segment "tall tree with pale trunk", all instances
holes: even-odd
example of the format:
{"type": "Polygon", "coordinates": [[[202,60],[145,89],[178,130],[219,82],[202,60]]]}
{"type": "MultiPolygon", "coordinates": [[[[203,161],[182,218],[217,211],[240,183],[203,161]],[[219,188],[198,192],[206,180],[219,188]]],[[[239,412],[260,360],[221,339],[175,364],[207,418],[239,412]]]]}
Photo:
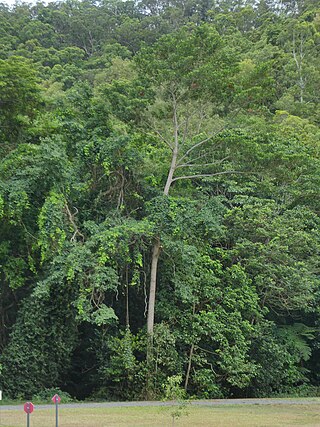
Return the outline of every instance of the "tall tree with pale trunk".
{"type": "MultiPolygon", "coordinates": [[[[152,131],[168,148],[168,166],[163,195],[168,196],[173,185],[176,181],[197,179],[236,172],[231,169],[228,156],[222,157],[220,151],[214,149],[212,142],[215,136],[225,128],[224,120],[218,114],[219,109],[224,108],[230,101],[232,94],[230,79],[235,69],[235,57],[224,46],[222,40],[214,28],[204,25],[200,27],[187,26],[173,35],[164,36],[153,48],[143,50],[137,59],[138,66],[141,73],[151,79],[156,95],[155,104],[149,108],[148,123],[152,131]]],[[[158,265],[162,247],[160,234],[155,237],[152,252],[147,324],[147,332],[152,343],[154,328],[158,265]]]]}

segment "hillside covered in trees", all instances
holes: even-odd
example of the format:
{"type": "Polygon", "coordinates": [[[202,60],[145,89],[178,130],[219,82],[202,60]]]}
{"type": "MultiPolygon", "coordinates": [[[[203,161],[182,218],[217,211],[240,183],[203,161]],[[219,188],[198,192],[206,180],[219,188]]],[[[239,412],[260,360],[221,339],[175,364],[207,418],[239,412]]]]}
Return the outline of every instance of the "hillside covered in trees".
{"type": "Polygon", "coordinates": [[[70,0],[46,4],[20,3],[11,8],[0,3],[0,382],[8,397],[28,397],[55,386],[77,398],[137,399],[161,397],[168,376],[181,375],[181,386],[192,396],[204,398],[269,396],[283,394],[318,395],[320,388],[320,13],[318,0],[200,0],[84,1],[70,0]]]}

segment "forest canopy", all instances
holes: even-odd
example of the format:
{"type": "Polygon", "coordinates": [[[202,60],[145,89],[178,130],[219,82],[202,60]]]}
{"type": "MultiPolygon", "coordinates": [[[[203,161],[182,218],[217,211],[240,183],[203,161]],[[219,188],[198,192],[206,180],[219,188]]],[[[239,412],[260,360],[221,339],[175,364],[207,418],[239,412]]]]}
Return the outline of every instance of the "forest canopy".
{"type": "Polygon", "coordinates": [[[48,3],[0,5],[0,386],[10,398],[31,397],[55,386],[76,398],[131,399],[160,398],[170,377],[179,375],[189,396],[208,398],[290,395],[320,395],[320,106],[320,8],[317,0],[196,0],[88,1],[68,0],[48,3]]]}

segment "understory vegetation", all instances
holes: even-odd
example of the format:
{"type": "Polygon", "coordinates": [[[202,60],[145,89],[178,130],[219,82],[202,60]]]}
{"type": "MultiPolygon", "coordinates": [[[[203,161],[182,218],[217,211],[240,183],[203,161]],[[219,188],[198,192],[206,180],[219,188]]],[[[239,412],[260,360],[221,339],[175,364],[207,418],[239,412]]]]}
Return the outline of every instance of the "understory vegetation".
{"type": "Polygon", "coordinates": [[[177,377],[184,395],[206,398],[269,396],[283,394],[318,395],[320,383],[320,129],[320,8],[317,0],[194,0],[90,1],[69,0],[49,3],[0,5],[0,383],[7,396],[18,399],[40,394],[56,387],[76,398],[131,399],[160,398],[177,377]]]}

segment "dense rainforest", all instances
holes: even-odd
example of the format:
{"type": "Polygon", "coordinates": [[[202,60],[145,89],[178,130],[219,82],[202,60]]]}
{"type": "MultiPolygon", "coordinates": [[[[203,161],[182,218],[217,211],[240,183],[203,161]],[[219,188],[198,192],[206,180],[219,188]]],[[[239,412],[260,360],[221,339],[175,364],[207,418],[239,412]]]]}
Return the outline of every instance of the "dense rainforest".
{"type": "Polygon", "coordinates": [[[318,0],[83,0],[67,0],[59,2],[0,6],[0,386],[11,398],[30,397],[54,386],[76,398],[130,399],[161,398],[167,380],[177,375],[189,396],[205,398],[271,396],[285,394],[320,395],[320,12],[318,0]]]}

